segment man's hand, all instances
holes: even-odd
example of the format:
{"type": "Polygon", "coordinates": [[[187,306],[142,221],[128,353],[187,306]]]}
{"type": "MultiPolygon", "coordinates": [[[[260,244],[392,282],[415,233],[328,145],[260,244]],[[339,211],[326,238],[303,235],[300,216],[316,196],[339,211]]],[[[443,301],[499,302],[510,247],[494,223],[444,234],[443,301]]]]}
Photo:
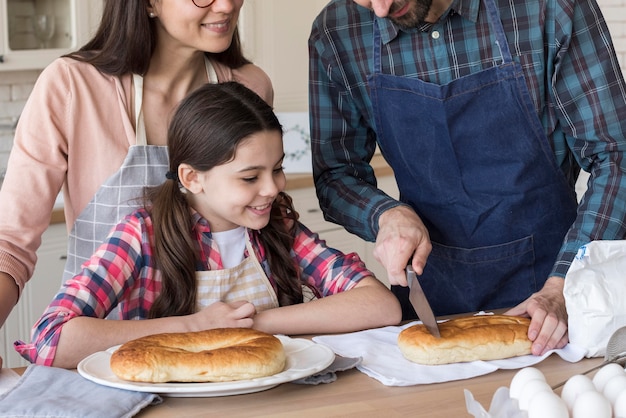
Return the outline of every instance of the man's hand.
{"type": "Polygon", "coordinates": [[[568,342],[568,335],[567,330],[568,324],[568,320],[565,303],[565,299],[563,295],[564,279],[560,277],[549,277],[541,290],[533,294],[527,299],[515,307],[506,312],[505,315],[523,316],[527,316],[531,318],[528,334],[529,339],[533,342],[531,350],[533,355],[542,355],[549,350],[563,348],[568,342]]]}
{"type": "Polygon", "coordinates": [[[403,205],[385,211],[379,218],[379,229],[373,254],[386,270],[390,284],[395,285],[407,286],[406,274],[405,269],[409,260],[412,256],[412,265],[414,270],[418,275],[422,273],[428,257],[432,248],[428,232],[418,215],[410,207],[403,205]]]}

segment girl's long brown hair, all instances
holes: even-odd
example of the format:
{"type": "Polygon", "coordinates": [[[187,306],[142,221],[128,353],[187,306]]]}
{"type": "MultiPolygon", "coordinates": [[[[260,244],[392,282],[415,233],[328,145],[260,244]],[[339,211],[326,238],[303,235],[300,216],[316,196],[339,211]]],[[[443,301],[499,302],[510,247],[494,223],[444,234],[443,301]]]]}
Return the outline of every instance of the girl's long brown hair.
{"type": "MultiPolygon", "coordinates": [[[[205,171],[232,160],[238,145],[250,135],[264,131],[282,131],[282,127],[272,109],[264,100],[247,88],[235,82],[217,84],[206,84],[193,92],[181,102],[174,115],[168,130],[169,168],[170,173],[176,173],[180,164],[185,163],[199,171],[205,171]]],[[[180,183],[175,179],[165,181],[162,185],[146,189],[146,207],[151,213],[154,225],[154,253],[156,266],[162,275],[162,291],[150,310],[150,317],[185,315],[195,312],[197,308],[195,271],[199,261],[199,249],[194,237],[190,208],[184,193],[180,189],[180,183]]],[[[269,224],[260,231],[259,236],[267,257],[272,276],[277,285],[277,294],[280,305],[288,305],[302,302],[302,292],[298,268],[291,254],[294,238],[294,229],[298,216],[288,195],[282,192],[273,203],[269,224]]]]}
{"type": "MultiPolygon", "coordinates": [[[[104,0],[103,12],[99,27],[94,37],[77,51],[65,55],[74,59],[92,64],[103,73],[117,76],[129,73],[143,75],[147,72],[157,40],[155,19],[151,19],[148,15],[147,9],[150,5],[149,0],[104,0]]],[[[237,29],[236,28],[231,44],[228,49],[220,53],[204,53],[209,57],[213,58],[231,68],[238,68],[251,62],[244,57],[237,29]]]]}

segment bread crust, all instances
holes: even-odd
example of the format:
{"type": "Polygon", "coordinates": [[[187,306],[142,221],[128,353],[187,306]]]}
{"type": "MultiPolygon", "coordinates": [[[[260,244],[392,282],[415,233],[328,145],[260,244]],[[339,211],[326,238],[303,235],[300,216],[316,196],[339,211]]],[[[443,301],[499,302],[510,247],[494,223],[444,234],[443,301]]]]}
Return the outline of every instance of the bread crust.
{"type": "Polygon", "coordinates": [[[269,376],[283,371],[286,361],[286,355],[281,341],[275,336],[251,329],[241,328],[222,328],[195,332],[154,334],[127,342],[112,354],[109,365],[114,374],[124,380],[155,383],[174,382],[219,382],[241,380],[269,376]]]}
{"type": "Polygon", "coordinates": [[[459,317],[439,324],[441,338],[433,337],[423,324],[414,325],[401,331],[398,337],[398,345],[404,357],[413,362],[428,365],[434,365],[473,361],[502,359],[531,353],[531,342],[527,337],[530,319],[521,317],[498,315],[480,315],[468,317],[459,317]]]}

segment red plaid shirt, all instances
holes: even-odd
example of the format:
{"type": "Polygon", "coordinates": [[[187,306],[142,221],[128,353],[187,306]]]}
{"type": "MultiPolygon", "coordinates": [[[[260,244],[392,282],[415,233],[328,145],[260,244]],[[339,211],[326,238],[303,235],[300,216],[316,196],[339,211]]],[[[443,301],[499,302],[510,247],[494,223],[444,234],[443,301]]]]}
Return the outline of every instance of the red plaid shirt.
{"type": "MultiPolygon", "coordinates": [[[[16,341],[15,349],[26,359],[35,364],[52,365],[63,324],[77,316],[105,318],[118,306],[120,319],[145,319],[161,288],[161,277],[154,264],[152,242],[154,234],[151,217],[143,208],[128,216],[114,228],[108,237],[76,276],[65,283],[33,328],[31,344],[16,341]]],[[[292,254],[301,269],[301,281],[316,289],[322,297],[338,293],[352,288],[362,279],[373,274],[367,269],[356,253],[346,255],[337,250],[327,247],[324,241],[301,224],[298,224],[292,254]]],[[[200,261],[197,270],[214,270],[223,268],[217,244],[212,238],[207,220],[194,211],[193,234],[206,259],[200,261]]],[[[252,246],[265,271],[273,283],[263,248],[258,239],[258,231],[249,231],[252,246]]]]}

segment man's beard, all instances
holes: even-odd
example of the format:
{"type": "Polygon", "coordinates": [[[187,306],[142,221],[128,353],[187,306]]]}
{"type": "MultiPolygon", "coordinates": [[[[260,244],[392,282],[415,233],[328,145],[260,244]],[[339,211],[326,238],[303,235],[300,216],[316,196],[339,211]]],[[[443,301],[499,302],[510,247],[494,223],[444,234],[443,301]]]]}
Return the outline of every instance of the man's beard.
{"type": "Polygon", "coordinates": [[[387,18],[402,29],[412,29],[417,27],[422,23],[423,23],[429,11],[432,4],[432,0],[407,0],[403,2],[395,2],[391,5],[387,18]],[[409,10],[403,15],[396,18],[392,17],[392,15],[404,7],[409,2],[409,10]]]}

